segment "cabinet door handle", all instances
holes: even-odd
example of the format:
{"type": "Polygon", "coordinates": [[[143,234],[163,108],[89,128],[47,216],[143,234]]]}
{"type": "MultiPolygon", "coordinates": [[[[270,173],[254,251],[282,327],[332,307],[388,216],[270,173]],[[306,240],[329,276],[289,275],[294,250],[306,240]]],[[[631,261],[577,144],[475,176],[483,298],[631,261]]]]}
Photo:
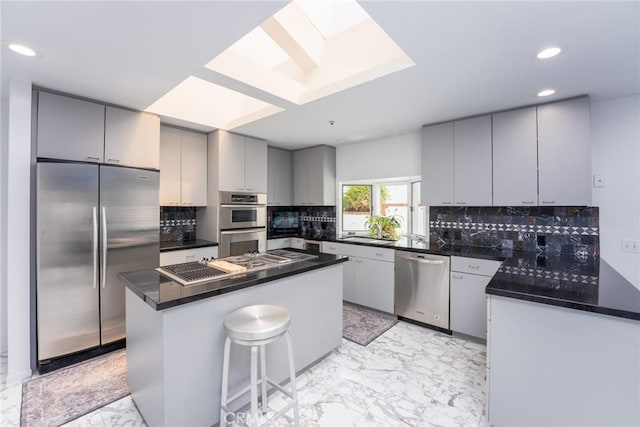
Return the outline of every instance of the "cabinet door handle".
{"type": "Polygon", "coordinates": [[[543,201],[543,204],[555,204],[555,201],[553,200],[551,201],[543,201]]]}
{"type": "Polygon", "coordinates": [[[452,279],[453,278],[457,280],[461,280],[465,277],[461,275],[454,275],[456,274],[452,275],[452,279]]]}
{"type": "Polygon", "coordinates": [[[465,202],[456,202],[456,204],[460,205],[464,205],[467,203],[465,202]]]}
{"type": "Polygon", "coordinates": [[[118,159],[113,159],[111,158],[106,161],[109,163],[120,163],[120,160],[118,159]]]}
{"type": "Polygon", "coordinates": [[[534,204],[534,201],[522,201],[522,204],[534,204]]]}
{"type": "Polygon", "coordinates": [[[441,202],[442,205],[450,205],[453,203],[451,202],[441,202]]]}
{"type": "Polygon", "coordinates": [[[252,188],[248,188],[245,190],[250,191],[254,191],[254,189],[252,188]]]}
{"type": "Polygon", "coordinates": [[[86,159],[98,162],[101,159],[98,157],[87,156],[86,159]]]}
{"type": "Polygon", "coordinates": [[[469,265],[467,266],[471,269],[478,269],[481,267],[478,265],[469,265]]]}

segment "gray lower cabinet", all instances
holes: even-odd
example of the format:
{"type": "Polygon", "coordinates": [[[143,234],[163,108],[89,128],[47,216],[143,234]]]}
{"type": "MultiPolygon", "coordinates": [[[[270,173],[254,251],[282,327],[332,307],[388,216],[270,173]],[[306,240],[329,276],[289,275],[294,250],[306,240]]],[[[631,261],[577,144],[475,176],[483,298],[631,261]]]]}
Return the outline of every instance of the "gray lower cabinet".
{"type": "Polygon", "coordinates": [[[322,242],[321,252],[350,257],[349,261],[343,264],[343,300],[394,314],[394,251],[390,249],[331,242],[322,242]]]}
{"type": "Polygon", "coordinates": [[[640,322],[602,314],[491,295],[489,299],[489,336],[487,348],[487,369],[488,421],[492,426],[640,426],[640,362],[640,322]]]}
{"type": "Polygon", "coordinates": [[[487,309],[485,289],[488,284],[502,263],[498,261],[452,256],[451,261],[450,286],[450,327],[452,331],[485,340],[487,336],[486,329],[487,309]]]}

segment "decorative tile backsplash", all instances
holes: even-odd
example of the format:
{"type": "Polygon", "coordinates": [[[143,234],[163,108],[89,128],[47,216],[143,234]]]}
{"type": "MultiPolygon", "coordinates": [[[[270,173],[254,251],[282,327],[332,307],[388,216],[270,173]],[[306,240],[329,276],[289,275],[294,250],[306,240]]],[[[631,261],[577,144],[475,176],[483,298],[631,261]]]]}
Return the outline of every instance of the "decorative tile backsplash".
{"type": "Polygon", "coordinates": [[[321,206],[319,207],[300,207],[300,236],[305,238],[314,239],[325,239],[329,238],[334,239],[336,236],[336,209],[332,206],[321,206]]]}
{"type": "Polygon", "coordinates": [[[312,239],[336,238],[336,211],[334,206],[319,206],[315,207],[289,206],[268,206],[267,228],[269,237],[274,237],[280,234],[277,230],[272,229],[271,224],[272,212],[277,211],[294,211],[299,213],[299,226],[297,231],[287,230],[285,234],[289,235],[293,234],[300,237],[312,239]]]}
{"type": "Polygon", "coordinates": [[[552,254],[572,254],[578,257],[588,257],[599,256],[599,211],[597,207],[431,207],[429,215],[430,242],[440,245],[451,244],[490,247],[529,252],[552,254]]]}
{"type": "Polygon", "coordinates": [[[160,206],[160,241],[184,241],[196,239],[196,207],[164,207],[160,206]]]}

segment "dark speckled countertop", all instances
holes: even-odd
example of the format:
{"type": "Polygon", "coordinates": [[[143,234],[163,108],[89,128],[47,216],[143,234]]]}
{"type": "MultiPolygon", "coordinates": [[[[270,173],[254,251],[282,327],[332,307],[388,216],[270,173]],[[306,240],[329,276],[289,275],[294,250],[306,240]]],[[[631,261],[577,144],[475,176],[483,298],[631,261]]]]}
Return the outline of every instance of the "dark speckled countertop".
{"type": "Polygon", "coordinates": [[[240,275],[221,280],[214,280],[197,285],[185,286],[163,276],[153,269],[128,272],[119,274],[121,279],[125,281],[126,286],[155,310],[161,310],[185,304],[199,300],[254,286],[347,261],[349,258],[326,254],[315,254],[317,258],[283,265],[265,270],[240,275]]]}
{"type": "Polygon", "coordinates": [[[491,248],[464,246],[436,246],[426,242],[417,242],[406,239],[382,244],[355,242],[350,242],[348,237],[344,239],[335,239],[334,242],[355,244],[442,255],[501,260],[503,264],[486,288],[486,293],[506,297],[636,320],[640,320],[640,290],[635,287],[604,260],[598,257],[587,257],[581,258],[571,255],[549,255],[491,248]]]}
{"type": "Polygon", "coordinates": [[[202,239],[194,239],[196,240],[180,241],[166,241],[160,242],[160,252],[165,252],[179,250],[185,250],[197,248],[206,247],[218,246],[217,242],[210,241],[202,239]]]}

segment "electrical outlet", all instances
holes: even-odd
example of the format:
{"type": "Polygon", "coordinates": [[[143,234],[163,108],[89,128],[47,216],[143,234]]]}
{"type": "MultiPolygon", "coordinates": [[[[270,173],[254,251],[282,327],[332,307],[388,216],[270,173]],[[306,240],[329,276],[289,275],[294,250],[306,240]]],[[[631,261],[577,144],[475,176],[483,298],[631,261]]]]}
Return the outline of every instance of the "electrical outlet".
{"type": "Polygon", "coordinates": [[[640,253],[640,241],[634,240],[623,240],[622,243],[622,252],[629,253],[640,253]]]}
{"type": "Polygon", "coordinates": [[[605,186],[605,182],[604,178],[600,175],[598,174],[594,174],[593,177],[593,187],[596,188],[604,188],[605,186]]]}

